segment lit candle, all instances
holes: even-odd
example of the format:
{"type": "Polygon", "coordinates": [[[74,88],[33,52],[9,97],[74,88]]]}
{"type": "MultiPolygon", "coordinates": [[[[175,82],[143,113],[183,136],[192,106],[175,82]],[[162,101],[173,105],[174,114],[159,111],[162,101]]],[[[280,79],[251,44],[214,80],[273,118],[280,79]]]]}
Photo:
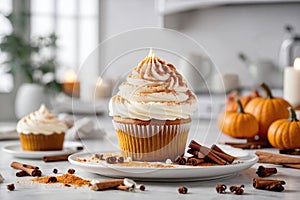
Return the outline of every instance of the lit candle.
{"type": "Polygon", "coordinates": [[[284,98],[295,108],[299,107],[300,105],[300,58],[296,58],[294,62],[294,66],[285,68],[284,73],[284,83],[283,88],[284,98]]]}
{"type": "Polygon", "coordinates": [[[64,93],[70,96],[77,97],[79,97],[80,89],[80,84],[74,71],[75,70],[69,69],[68,69],[65,74],[62,86],[62,89],[64,93]]]}
{"type": "Polygon", "coordinates": [[[109,96],[109,85],[105,82],[107,81],[103,81],[103,79],[99,77],[97,80],[95,92],[96,99],[103,99],[101,98],[109,96]]]}

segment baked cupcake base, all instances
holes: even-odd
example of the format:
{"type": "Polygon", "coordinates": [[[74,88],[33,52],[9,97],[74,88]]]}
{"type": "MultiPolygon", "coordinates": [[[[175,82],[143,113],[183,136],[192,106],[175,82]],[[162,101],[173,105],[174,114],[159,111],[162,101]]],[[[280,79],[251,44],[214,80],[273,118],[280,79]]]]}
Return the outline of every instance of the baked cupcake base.
{"type": "Polygon", "coordinates": [[[174,160],[178,155],[182,155],[184,153],[191,122],[191,119],[163,120],[151,120],[145,121],[134,119],[126,119],[118,117],[114,117],[113,123],[115,127],[118,138],[120,149],[122,154],[126,157],[130,157],[134,160],[145,161],[164,161],[168,159],[174,160]]]}
{"type": "Polygon", "coordinates": [[[63,145],[65,133],[55,133],[50,135],[40,134],[32,134],[34,133],[26,134],[21,133],[19,134],[22,148],[25,151],[44,151],[61,150],[63,149],[63,145]]]}

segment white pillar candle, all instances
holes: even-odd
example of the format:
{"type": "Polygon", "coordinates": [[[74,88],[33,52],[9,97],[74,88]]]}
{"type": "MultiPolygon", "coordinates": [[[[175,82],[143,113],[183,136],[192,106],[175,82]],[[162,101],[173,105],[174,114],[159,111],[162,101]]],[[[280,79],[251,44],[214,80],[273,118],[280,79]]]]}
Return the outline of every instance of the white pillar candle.
{"type": "Polygon", "coordinates": [[[96,99],[101,99],[105,97],[109,96],[109,87],[107,83],[105,82],[107,81],[105,81],[99,77],[96,84],[95,95],[96,99]]]}
{"type": "Polygon", "coordinates": [[[286,67],[284,71],[284,83],[283,87],[284,99],[288,101],[293,107],[297,107],[300,106],[300,58],[296,58],[294,62],[294,66],[292,67],[286,67]]]}

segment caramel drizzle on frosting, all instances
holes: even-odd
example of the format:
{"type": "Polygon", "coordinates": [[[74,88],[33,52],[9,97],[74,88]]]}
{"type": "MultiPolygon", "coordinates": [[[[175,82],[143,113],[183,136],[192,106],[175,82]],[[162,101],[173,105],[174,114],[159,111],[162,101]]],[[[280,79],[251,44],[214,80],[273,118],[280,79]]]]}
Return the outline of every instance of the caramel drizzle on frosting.
{"type": "Polygon", "coordinates": [[[171,89],[179,86],[186,87],[187,85],[183,79],[182,74],[178,73],[175,66],[169,63],[167,63],[163,60],[159,58],[150,51],[149,55],[143,60],[140,62],[138,66],[133,69],[139,74],[139,78],[150,81],[157,82],[161,82],[163,81],[166,89],[171,89]],[[162,79],[158,79],[155,75],[155,74],[159,76],[162,79]]]}

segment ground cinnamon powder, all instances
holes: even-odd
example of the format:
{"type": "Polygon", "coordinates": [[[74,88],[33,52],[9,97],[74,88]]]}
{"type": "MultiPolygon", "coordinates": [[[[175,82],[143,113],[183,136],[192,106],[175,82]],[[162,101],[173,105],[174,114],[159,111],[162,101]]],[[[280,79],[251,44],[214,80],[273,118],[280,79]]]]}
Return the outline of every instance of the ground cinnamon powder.
{"type": "MultiPolygon", "coordinates": [[[[86,180],[72,174],[63,174],[59,176],[55,176],[57,178],[57,182],[56,183],[68,184],[72,185],[81,186],[85,185],[89,185],[90,181],[91,180],[86,180]]],[[[53,182],[49,182],[49,178],[54,176],[46,176],[44,177],[38,177],[31,180],[34,181],[41,183],[48,184],[53,184],[53,182]]]]}

